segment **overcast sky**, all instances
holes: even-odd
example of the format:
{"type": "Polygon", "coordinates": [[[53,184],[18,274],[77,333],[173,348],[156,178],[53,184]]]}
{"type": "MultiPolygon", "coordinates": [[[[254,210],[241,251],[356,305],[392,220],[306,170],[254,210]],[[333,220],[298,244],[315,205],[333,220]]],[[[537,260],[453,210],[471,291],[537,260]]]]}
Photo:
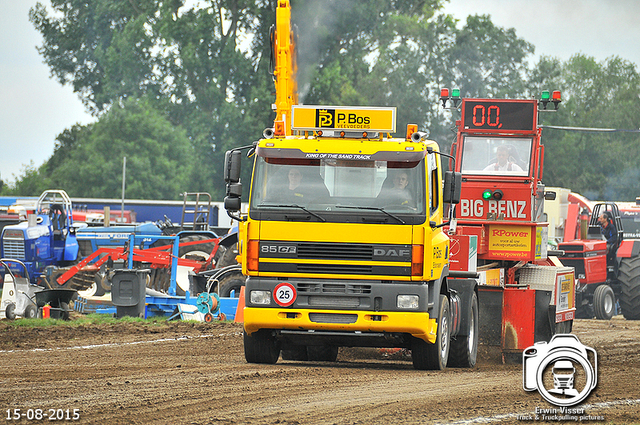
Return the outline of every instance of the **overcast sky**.
{"type": "MultiPolygon", "coordinates": [[[[7,182],[14,181],[32,161],[37,168],[52,155],[56,136],[76,123],[85,124],[93,121],[69,86],[64,87],[50,78],[50,72],[35,48],[41,44],[41,38],[28,19],[28,10],[35,5],[36,0],[0,0],[0,131],[0,177],[7,182]]],[[[573,54],[580,53],[595,57],[599,62],[615,54],[640,65],[640,0],[451,0],[444,9],[463,24],[469,14],[489,14],[495,25],[515,29],[518,36],[532,43],[536,49],[536,58],[541,54],[555,56],[567,61],[573,54]]]]}

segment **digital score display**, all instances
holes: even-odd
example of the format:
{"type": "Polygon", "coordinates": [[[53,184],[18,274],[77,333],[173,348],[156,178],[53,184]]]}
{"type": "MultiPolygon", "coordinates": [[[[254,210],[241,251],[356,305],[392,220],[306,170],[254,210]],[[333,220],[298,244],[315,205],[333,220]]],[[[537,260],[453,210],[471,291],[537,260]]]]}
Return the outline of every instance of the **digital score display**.
{"type": "Polygon", "coordinates": [[[469,130],[478,129],[482,130],[517,131],[532,131],[536,129],[536,101],[519,102],[496,100],[495,101],[489,100],[483,101],[465,100],[463,104],[463,122],[465,130],[469,130]]]}

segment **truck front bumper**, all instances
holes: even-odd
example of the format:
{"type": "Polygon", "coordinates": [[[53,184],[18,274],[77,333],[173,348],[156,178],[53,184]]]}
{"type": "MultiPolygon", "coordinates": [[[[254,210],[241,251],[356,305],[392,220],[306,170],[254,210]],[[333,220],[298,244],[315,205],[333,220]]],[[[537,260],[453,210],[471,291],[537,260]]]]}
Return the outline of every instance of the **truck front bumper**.
{"type": "MultiPolygon", "coordinates": [[[[431,343],[435,343],[437,331],[437,324],[435,319],[430,318],[428,312],[379,312],[356,310],[325,310],[286,308],[268,308],[244,307],[244,328],[247,333],[251,334],[262,329],[290,331],[317,332],[326,335],[332,332],[339,333],[343,339],[352,333],[354,340],[372,334],[407,334],[431,343]]],[[[357,342],[352,346],[358,346],[357,342]]]]}

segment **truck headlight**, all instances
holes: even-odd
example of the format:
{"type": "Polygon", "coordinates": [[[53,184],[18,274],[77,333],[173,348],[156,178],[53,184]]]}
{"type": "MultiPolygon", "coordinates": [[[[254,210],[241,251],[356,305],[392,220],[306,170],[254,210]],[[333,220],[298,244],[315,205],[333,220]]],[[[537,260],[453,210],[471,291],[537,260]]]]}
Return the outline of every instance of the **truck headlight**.
{"type": "Polygon", "coordinates": [[[250,294],[250,301],[252,304],[269,305],[270,303],[270,295],[269,291],[256,290],[252,290],[250,294]]]}
{"type": "Polygon", "coordinates": [[[419,305],[419,295],[397,295],[397,308],[406,309],[417,309],[419,305]]]}

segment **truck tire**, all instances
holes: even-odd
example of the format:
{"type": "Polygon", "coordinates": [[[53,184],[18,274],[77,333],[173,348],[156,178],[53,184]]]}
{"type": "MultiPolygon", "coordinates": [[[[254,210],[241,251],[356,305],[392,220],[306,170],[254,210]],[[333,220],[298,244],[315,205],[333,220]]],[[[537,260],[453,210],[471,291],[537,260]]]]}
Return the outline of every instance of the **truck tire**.
{"type": "Polygon", "coordinates": [[[437,333],[436,340],[434,344],[429,343],[421,339],[415,338],[412,344],[412,359],[414,368],[420,370],[443,370],[446,366],[449,355],[450,343],[450,321],[449,302],[447,297],[441,294],[439,301],[439,313],[437,319],[437,333]]]}
{"type": "Polygon", "coordinates": [[[615,294],[610,286],[605,284],[603,284],[598,286],[594,292],[593,299],[593,305],[596,319],[603,320],[609,320],[616,314],[616,301],[615,294]]]}
{"type": "Polygon", "coordinates": [[[338,346],[307,346],[308,360],[311,361],[319,361],[334,362],[337,360],[338,352],[338,346]]]}
{"type": "Polygon", "coordinates": [[[621,284],[621,292],[619,298],[620,306],[624,317],[628,320],[640,320],[640,257],[635,257],[631,258],[622,258],[619,269],[619,280],[621,284]]]}
{"type": "Polygon", "coordinates": [[[451,344],[448,363],[448,366],[470,368],[475,366],[477,360],[478,348],[479,316],[479,310],[477,296],[474,292],[471,298],[470,305],[468,308],[468,316],[469,328],[468,335],[464,336],[459,336],[451,340],[451,344]]]}
{"type": "Polygon", "coordinates": [[[250,335],[244,330],[244,348],[245,358],[248,363],[252,363],[275,364],[280,356],[280,347],[278,343],[268,330],[260,330],[250,335]]]}

